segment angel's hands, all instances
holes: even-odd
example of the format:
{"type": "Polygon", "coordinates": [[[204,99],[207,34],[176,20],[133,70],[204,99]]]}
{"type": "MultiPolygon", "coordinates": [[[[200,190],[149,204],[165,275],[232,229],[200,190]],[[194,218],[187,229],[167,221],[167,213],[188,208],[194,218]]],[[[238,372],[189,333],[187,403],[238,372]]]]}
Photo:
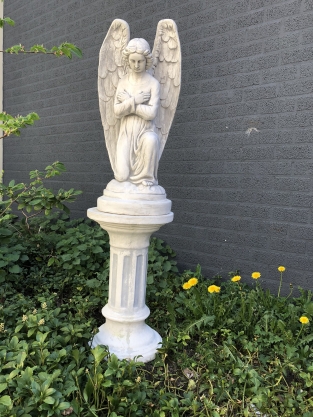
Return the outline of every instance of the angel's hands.
{"type": "Polygon", "coordinates": [[[135,98],[135,103],[138,104],[142,104],[149,101],[151,96],[150,92],[141,92],[137,94],[136,94],[134,98],[135,98]]]}
{"type": "Polygon", "coordinates": [[[130,98],[131,97],[125,90],[123,91],[119,93],[118,92],[117,99],[120,102],[122,102],[130,98]]]}

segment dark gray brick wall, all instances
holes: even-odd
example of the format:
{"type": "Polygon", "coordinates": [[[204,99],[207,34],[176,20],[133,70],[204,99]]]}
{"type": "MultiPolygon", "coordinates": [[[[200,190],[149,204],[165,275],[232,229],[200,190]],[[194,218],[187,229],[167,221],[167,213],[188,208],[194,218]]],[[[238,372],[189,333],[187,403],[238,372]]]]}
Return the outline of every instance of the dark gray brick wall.
{"type": "Polygon", "coordinates": [[[64,178],[54,182],[55,187],[75,187],[84,191],[72,210],[74,216],[85,216],[86,209],[93,206],[112,175],[104,143],[97,98],[97,70],[99,49],[112,20],[118,17],[129,21],[133,36],[145,37],[152,45],[158,20],[165,18],[175,18],[179,29],[183,54],[183,86],[175,120],[160,164],[159,179],[173,203],[174,222],[160,230],[159,234],[177,251],[180,267],[194,269],[199,262],[207,275],[239,269],[248,280],[251,271],[260,270],[268,288],[277,289],[278,274],[277,265],[286,265],[285,290],[291,283],[313,289],[313,226],[312,209],[313,183],[313,0],[79,0],[28,0],[13,0],[5,3],[5,14],[16,20],[16,28],[5,27],[5,45],[43,43],[48,46],[65,41],[74,42],[84,50],[84,58],[70,61],[46,56],[5,56],[4,79],[4,103],[6,111],[15,114],[37,111],[42,118],[36,127],[25,130],[21,137],[5,140],[5,178],[24,182],[30,169],[41,168],[56,160],[64,162],[68,171],[64,178]]]}

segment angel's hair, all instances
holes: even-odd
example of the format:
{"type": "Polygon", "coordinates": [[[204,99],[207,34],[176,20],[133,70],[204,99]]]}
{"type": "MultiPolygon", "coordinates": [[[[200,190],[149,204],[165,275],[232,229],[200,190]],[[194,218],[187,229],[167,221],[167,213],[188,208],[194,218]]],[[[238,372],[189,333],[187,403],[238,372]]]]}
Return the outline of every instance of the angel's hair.
{"type": "Polygon", "coordinates": [[[145,39],[141,38],[135,38],[131,40],[130,41],[122,53],[124,65],[125,68],[129,67],[129,55],[134,53],[138,53],[143,55],[146,59],[146,70],[150,69],[152,67],[153,63],[153,57],[148,43],[145,39]]]}

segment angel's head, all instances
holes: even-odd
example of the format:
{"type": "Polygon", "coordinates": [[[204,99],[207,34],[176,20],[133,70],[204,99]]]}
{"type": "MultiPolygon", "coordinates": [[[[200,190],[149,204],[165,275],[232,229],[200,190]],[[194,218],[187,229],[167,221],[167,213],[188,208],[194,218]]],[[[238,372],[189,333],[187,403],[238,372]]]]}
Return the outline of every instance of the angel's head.
{"type": "Polygon", "coordinates": [[[131,40],[123,51],[123,56],[124,66],[127,68],[131,67],[133,70],[137,67],[140,72],[143,70],[145,71],[151,68],[153,64],[153,57],[151,52],[150,47],[147,41],[141,38],[135,38],[131,40]]]}

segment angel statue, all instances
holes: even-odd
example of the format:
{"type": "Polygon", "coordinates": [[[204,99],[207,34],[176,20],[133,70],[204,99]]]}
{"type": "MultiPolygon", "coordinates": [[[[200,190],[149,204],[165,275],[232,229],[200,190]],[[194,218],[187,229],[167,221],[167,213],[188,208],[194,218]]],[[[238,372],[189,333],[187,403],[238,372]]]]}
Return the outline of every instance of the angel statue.
{"type": "Polygon", "coordinates": [[[152,54],[147,41],[141,38],[130,39],[130,32],[128,24],[119,18],[112,23],[101,47],[100,54],[98,76],[98,86],[101,117],[105,135],[106,145],[116,182],[123,183],[128,182],[137,186],[149,188],[158,184],[157,174],[159,161],[166,142],[176,109],[180,90],[181,78],[181,55],[180,44],[176,25],[174,21],[169,19],[161,20],[158,25],[152,54]]]}

